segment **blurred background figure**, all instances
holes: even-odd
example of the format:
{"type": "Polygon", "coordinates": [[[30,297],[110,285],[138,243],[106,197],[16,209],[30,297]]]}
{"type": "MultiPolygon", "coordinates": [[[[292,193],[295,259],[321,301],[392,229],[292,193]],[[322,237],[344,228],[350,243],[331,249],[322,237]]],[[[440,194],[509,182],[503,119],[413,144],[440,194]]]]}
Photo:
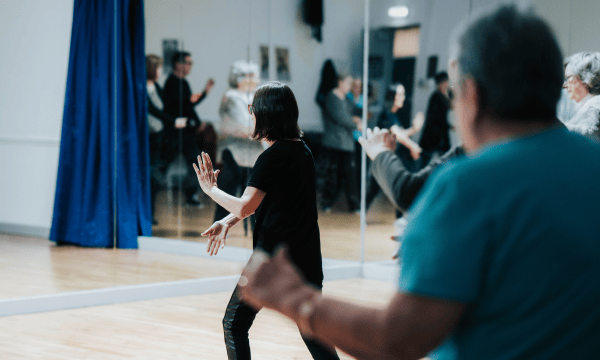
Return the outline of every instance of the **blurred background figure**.
{"type": "MultiPolygon", "coordinates": [[[[263,151],[263,147],[260,142],[252,140],[251,136],[254,130],[254,124],[248,109],[248,105],[252,104],[254,93],[259,81],[259,68],[257,64],[241,60],[234,62],[230,69],[228,80],[230,88],[224,93],[219,110],[220,120],[220,134],[217,152],[218,156],[217,161],[221,164],[222,170],[218,178],[218,185],[220,189],[231,195],[235,196],[246,187],[249,173],[259,156],[263,151]]],[[[228,215],[228,211],[217,204],[213,221],[217,221],[228,215]]],[[[251,223],[254,224],[254,217],[251,215],[251,223]]]]}
{"type": "MultiPolygon", "coordinates": [[[[418,167],[416,161],[420,157],[421,149],[419,145],[410,138],[421,130],[424,120],[423,113],[418,112],[411,124],[410,118],[398,116],[404,105],[406,99],[404,86],[401,84],[394,84],[389,87],[385,97],[384,109],[381,113],[375,126],[381,129],[388,129],[395,135],[398,144],[395,149],[395,153],[401,160],[404,168],[410,172],[416,171],[418,167]]],[[[370,171],[367,186],[367,196],[366,203],[368,209],[377,195],[381,191],[378,184],[374,179],[370,171]]],[[[397,209],[396,214],[397,219],[402,217],[402,213],[397,209]]]]}
{"type": "MultiPolygon", "coordinates": [[[[192,93],[191,87],[186,78],[190,73],[193,65],[191,53],[182,51],[176,51],[172,58],[173,71],[166,80],[164,87],[164,111],[173,117],[184,117],[188,119],[184,127],[178,128],[171,126],[165,128],[164,137],[166,150],[164,154],[166,163],[170,164],[176,159],[178,154],[182,154],[187,164],[194,163],[197,157],[204,148],[203,144],[198,141],[199,136],[204,132],[210,132],[214,133],[214,129],[202,123],[194,107],[203,101],[214,86],[214,81],[209,79],[202,93],[192,93]]],[[[201,205],[197,193],[199,189],[195,175],[186,164],[186,173],[183,182],[183,189],[187,205],[201,205]]]]}
{"type": "Polygon", "coordinates": [[[358,119],[353,116],[354,106],[347,98],[354,78],[345,74],[338,74],[336,87],[327,93],[321,106],[324,124],[324,131],[322,139],[322,148],[320,154],[321,205],[323,211],[330,212],[341,190],[345,193],[349,212],[357,212],[359,208],[359,196],[356,174],[356,165],[354,160],[355,144],[353,137],[353,131],[357,129],[358,119]]]}
{"type": "Polygon", "coordinates": [[[155,217],[156,201],[157,193],[164,181],[165,160],[163,156],[164,141],[163,137],[165,127],[172,128],[180,128],[185,127],[187,119],[183,118],[177,119],[164,111],[163,92],[157,81],[162,72],[163,59],[155,54],[148,54],[146,57],[147,96],[149,137],[150,149],[150,161],[152,221],[153,225],[157,224],[155,217]]]}
{"type": "Polygon", "coordinates": [[[565,67],[565,81],[563,86],[566,90],[570,99],[576,102],[576,112],[573,117],[567,120],[563,120],[568,129],[596,139],[600,141],[600,130],[599,128],[600,116],[600,53],[581,52],[571,56],[566,60],[565,67]]]}
{"type": "Polygon", "coordinates": [[[445,72],[440,72],[435,75],[436,88],[435,92],[430,97],[426,113],[424,126],[419,145],[422,149],[420,164],[420,168],[425,167],[434,153],[442,154],[446,152],[450,149],[450,140],[449,135],[450,125],[448,124],[447,115],[451,107],[448,91],[448,74],[445,72]]]}

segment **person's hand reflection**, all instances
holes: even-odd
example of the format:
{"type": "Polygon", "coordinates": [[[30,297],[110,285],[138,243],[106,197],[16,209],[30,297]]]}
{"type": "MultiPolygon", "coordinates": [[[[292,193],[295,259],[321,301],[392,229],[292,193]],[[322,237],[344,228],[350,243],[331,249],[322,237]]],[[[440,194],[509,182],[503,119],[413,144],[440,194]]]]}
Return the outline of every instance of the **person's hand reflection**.
{"type": "Polygon", "coordinates": [[[191,95],[190,100],[193,104],[194,104],[199,101],[200,98],[202,97],[203,93],[195,93],[191,95]]]}
{"type": "Polygon", "coordinates": [[[208,95],[214,86],[214,79],[210,78],[207,82],[205,86],[204,92],[208,95]]]}
{"type": "Polygon", "coordinates": [[[208,236],[207,248],[206,249],[207,253],[211,256],[216,255],[219,249],[223,249],[226,244],[226,239],[229,228],[229,226],[224,223],[220,221],[216,221],[214,224],[201,234],[203,236],[208,236]]]}
{"type": "Polygon", "coordinates": [[[391,134],[387,129],[380,129],[376,126],[373,130],[367,129],[365,136],[361,136],[358,141],[365,150],[370,159],[373,160],[380,154],[387,151],[394,151],[396,144],[396,139],[395,135],[391,134]]]}
{"type": "Polygon", "coordinates": [[[187,125],[187,118],[185,117],[179,117],[181,118],[176,118],[174,127],[178,129],[185,128],[187,125]]]}

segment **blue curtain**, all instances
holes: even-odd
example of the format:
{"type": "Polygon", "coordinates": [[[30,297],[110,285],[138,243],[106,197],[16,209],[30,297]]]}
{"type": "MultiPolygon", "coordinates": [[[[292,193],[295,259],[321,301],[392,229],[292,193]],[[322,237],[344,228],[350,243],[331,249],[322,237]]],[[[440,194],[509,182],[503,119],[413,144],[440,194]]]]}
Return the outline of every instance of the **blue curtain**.
{"type": "Polygon", "coordinates": [[[112,247],[116,237],[116,246],[120,248],[137,248],[137,235],[151,235],[149,160],[146,107],[143,4],[141,0],[75,0],[68,72],[54,209],[50,239],[60,244],[73,244],[92,247],[112,247]]]}

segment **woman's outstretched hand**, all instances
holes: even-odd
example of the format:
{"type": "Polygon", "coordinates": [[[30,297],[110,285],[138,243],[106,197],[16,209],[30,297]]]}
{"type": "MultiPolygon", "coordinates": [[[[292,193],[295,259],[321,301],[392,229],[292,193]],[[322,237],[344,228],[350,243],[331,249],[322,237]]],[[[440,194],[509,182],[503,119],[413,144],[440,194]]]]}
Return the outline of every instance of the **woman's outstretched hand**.
{"type": "Polygon", "coordinates": [[[201,234],[203,236],[208,236],[207,248],[207,252],[210,256],[218,254],[218,250],[224,248],[229,227],[225,224],[220,221],[216,221],[212,226],[201,234]]]}
{"type": "Polygon", "coordinates": [[[197,176],[200,185],[202,189],[205,193],[209,194],[212,188],[217,186],[217,177],[220,171],[221,170],[213,171],[213,166],[209,156],[206,153],[202,152],[202,154],[198,156],[198,167],[194,162],[193,166],[197,176]]]}

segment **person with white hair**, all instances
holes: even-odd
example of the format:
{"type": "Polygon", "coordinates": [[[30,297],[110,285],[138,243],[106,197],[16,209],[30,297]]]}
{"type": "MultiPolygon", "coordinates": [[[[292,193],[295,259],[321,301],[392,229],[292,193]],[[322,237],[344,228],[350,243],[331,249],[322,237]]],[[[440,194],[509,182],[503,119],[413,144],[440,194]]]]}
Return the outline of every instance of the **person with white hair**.
{"type": "MultiPolygon", "coordinates": [[[[217,146],[217,162],[222,164],[223,168],[218,180],[220,189],[231,195],[235,196],[237,192],[245,188],[249,172],[264,149],[261,143],[252,140],[251,136],[254,130],[252,118],[248,112],[248,105],[252,103],[255,90],[259,81],[259,66],[254,63],[241,60],[234,62],[230,69],[228,81],[230,87],[223,96],[219,110],[220,120],[220,130],[217,146]]],[[[217,204],[214,218],[216,222],[228,215],[228,211],[217,204]]]]}
{"type": "Polygon", "coordinates": [[[577,105],[577,110],[575,114],[572,118],[565,121],[565,124],[569,130],[600,140],[600,53],[580,52],[567,58],[565,65],[565,80],[563,86],[569,94],[569,98],[575,101],[577,105]]]}

